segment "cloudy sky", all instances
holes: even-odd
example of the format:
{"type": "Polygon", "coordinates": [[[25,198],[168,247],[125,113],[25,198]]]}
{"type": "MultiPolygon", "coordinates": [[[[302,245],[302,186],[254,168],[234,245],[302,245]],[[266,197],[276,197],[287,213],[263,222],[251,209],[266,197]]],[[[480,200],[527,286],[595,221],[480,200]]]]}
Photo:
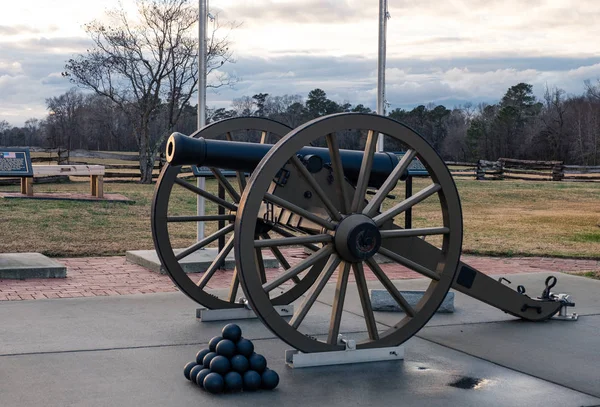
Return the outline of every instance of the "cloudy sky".
{"type": "MultiPolygon", "coordinates": [[[[497,102],[508,87],[519,82],[533,83],[536,94],[541,96],[546,85],[559,87],[571,94],[582,94],[584,80],[600,78],[600,0],[389,0],[391,18],[388,22],[387,100],[391,108],[410,107],[431,102],[451,107],[466,102],[497,102]]],[[[233,98],[263,92],[275,95],[299,94],[303,96],[316,87],[323,88],[331,99],[375,107],[378,28],[378,0],[210,0],[210,10],[219,11],[220,21],[235,20],[244,24],[231,34],[237,62],[227,68],[241,79],[234,89],[224,89],[208,95],[208,106],[227,107],[233,98]]],[[[104,11],[118,4],[117,0],[86,2],[79,0],[30,0],[19,2],[5,2],[0,13],[0,119],[21,126],[29,117],[45,117],[45,98],[61,94],[72,86],[60,74],[66,60],[90,46],[81,25],[103,15],[104,11]]],[[[131,8],[134,0],[121,0],[125,7],[131,8]]]]}

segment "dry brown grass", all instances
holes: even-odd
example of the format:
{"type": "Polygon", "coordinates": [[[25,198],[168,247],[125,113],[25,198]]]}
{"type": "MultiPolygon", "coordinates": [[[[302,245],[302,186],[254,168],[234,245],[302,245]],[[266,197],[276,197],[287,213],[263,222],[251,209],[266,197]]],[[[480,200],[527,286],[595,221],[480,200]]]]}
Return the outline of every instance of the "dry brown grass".
{"type": "MultiPolygon", "coordinates": [[[[463,213],[464,231],[463,251],[473,253],[500,255],[543,255],[600,258],[600,185],[593,183],[576,183],[517,181],[498,181],[482,182],[460,179],[457,183],[461,199],[463,213]]],[[[418,180],[417,184],[425,185],[426,180],[418,180]]],[[[432,203],[423,208],[433,208],[432,203]]]]}
{"type": "MultiPolygon", "coordinates": [[[[461,198],[465,231],[463,246],[465,252],[500,255],[540,255],[600,258],[600,183],[567,183],[512,181],[481,182],[468,180],[456,180],[461,198]]],[[[150,226],[150,212],[154,186],[127,182],[105,182],[105,193],[121,193],[135,201],[131,204],[97,202],[46,201],[20,199],[16,200],[0,199],[0,252],[17,252],[34,251],[53,256],[119,255],[128,250],[149,249],[153,248],[150,226]]],[[[415,207],[413,218],[413,226],[438,226],[442,223],[438,199],[433,197],[415,207]]],[[[170,214],[191,215],[195,210],[195,195],[181,188],[175,188],[170,204],[170,214]]],[[[173,247],[185,247],[195,240],[195,224],[176,224],[171,235],[173,247]]],[[[67,184],[35,185],[36,192],[73,192],[88,193],[88,182],[72,182],[67,184]]],[[[414,192],[426,186],[430,181],[423,179],[415,179],[414,192]]],[[[396,201],[386,202],[387,207],[403,198],[403,190],[396,189],[396,201]]],[[[208,181],[207,188],[216,193],[216,182],[208,181]]],[[[16,186],[3,186],[0,191],[18,190],[16,186]]],[[[208,205],[206,213],[215,213],[214,205],[208,205]]],[[[217,224],[210,223],[207,233],[214,231],[217,224]]],[[[396,219],[403,226],[403,217],[396,219]]],[[[436,238],[427,238],[434,243],[436,238]]]]}
{"type": "Polygon", "coordinates": [[[596,271],[586,271],[588,272],[572,273],[574,274],[594,279],[600,280],[600,272],[596,271]]]}

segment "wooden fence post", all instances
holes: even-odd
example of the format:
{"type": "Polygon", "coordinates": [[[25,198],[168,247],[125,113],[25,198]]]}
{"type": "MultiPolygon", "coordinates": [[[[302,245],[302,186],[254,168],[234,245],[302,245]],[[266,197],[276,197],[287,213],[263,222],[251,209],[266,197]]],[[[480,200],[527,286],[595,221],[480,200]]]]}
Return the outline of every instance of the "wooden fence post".
{"type": "Polygon", "coordinates": [[[485,170],[483,169],[482,160],[478,160],[477,162],[476,175],[476,180],[484,180],[485,178],[485,170]]]}
{"type": "Polygon", "coordinates": [[[503,172],[504,167],[502,161],[496,161],[478,160],[477,164],[476,177],[477,180],[486,180],[486,175],[490,175],[487,179],[500,180],[504,179],[503,172]]]}
{"type": "Polygon", "coordinates": [[[562,162],[561,164],[557,164],[553,166],[552,171],[552,180],[555,181],[563,181],[564,177],[564,167],[562,162]]]}
{"type": "Polygon", "coordinates": [[[498,168],[499,173],[498,175],[498,179],[503,180],[504,180],[504,162],[500,160],[496,161],[498,168]]]}
{"type": "Polygon", "coordinates": [[[60,165],[64,165],[69,164],[69,150],[62,150],[59,148],[57,152],[58,159],[57,162],[60,165]]]}

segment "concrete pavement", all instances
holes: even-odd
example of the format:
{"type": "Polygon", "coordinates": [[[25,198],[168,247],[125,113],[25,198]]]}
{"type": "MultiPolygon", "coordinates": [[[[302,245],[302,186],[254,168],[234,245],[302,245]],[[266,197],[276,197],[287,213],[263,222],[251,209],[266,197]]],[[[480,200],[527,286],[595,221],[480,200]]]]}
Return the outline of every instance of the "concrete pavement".
{"type": "MultiPolygon", "coordinates": [[[[524,323],[457,292],[455,314],[438,314],[414,337],[406,343],[405,361],[294,370],[284,366],[284,350],[290,348],[255,320],[239,321],[245,336],[254,340],[258,352],[265,354],[270,364],[281,376],[280,386],[274,391],[215,396],[207,394],[183,378],[182,368],[225,324],[217,322],[203,323],[195,319],[196,304],[180,293],[169,293],[3,302],[0,306],[0,406],[154,406],[202,404],[208,406],[262,405],[311,406],[385,405],[426,406],[600,406],[600,357],[597,350],[600,346],[600,282],[580,277],[559,274],[556,290],[573,294],[581,317],[579,322],[524,323]]],[[[334,286],[328,286],[302,326],[303,332],[314,335],[325,334],[328,325],[334,286]]],[[[360,303],[354,286],[348,292],[341,329],[358,339],[365,335],[365,323],[360,314],[360,303]]],[[[510,275],[513,284],[524,284],[531,295],[541,292],[546,273],[510,275]]],[[[399,319],[397,314],[377,312],[376,318],[382,331],[399,319]]],[[[422,288],[426,281],[422,279],[394,281],[403,290],[422,288]]],[[[377,282],[369,281],[370,288],[379,288],[377,282]]]]}

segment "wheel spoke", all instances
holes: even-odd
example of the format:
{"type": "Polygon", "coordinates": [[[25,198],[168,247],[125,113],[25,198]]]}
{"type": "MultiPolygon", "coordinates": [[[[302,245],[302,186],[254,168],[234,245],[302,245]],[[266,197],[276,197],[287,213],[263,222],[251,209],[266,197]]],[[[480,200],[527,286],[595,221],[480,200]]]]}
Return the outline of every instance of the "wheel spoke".
{"type": "MultiPolygon", "coordinates": [[[[245,173],[242,171],[236,171],[236,176],[240,190],[240,192],[243,192],[245,188],[246,184],[245,173]]],[[[233,140],[233,138],[230,132],[226,132],[226,138],[229,142],[233,140]]]]}
{"type": "Polygon", "coordinates": [[[352,265],[356,281],[358,291],[369,336],[370,340],[378,340],[379,338],[376,321],[374,316],[364,272],[364,269],[362,263],[355,263],[352,265]]]}
{"type": "Polygon", "coordinates": [[[378,252],[382,255],[401,264],[402,265],[415,271],[431,279],[438,281],[441,279],[438,273],[410,260],[391,251],[382,247],[381,246],[378,252]]]}
{"type": "Polygon", "coordinates": [[[244,172],[242,171],[237,171],[236,173],[236,177],[238,181],[238,186],[239,184],[240,191],[244,191],[246,186],[246,176],[244,172]]]}
{"type": "Polygon", "coordinates": [[[316,235],[312,235],[296,237],[292,237],[280,239],[271,239],[255,240],[253,245],[257,248],[281,246],[298,245],[309,243],[328,243],[333,240],[333,236],[326,234],[318,234],[316,235]]]}
{"type": "MultiPolygon", "coordinates": [[[[287,237],[296,237],[293,234],[275,225],[271,225],[271,230],[282,236],[287,237]]],[[[315,252],[319,250],[321,248],[317,246],[312,244],[307,244],[305,243],[301,245],[315,252]]]]}
{"type": "Polygon", "coordinates": [[[222,250],[218,254],[213,261],[206,271],[204,272],[202,277],[198,283],[198,287],[203,290],[210,279],[218,269],[223,261],[225,260],[226,256],[230,253],[233,248],[234,241],[234,237],[232,235],[222,250]]]}
{"type": "Polygon", "coordinates": [[[235,221],[235,215],[204,215],[202,216],[173,216],[167,217],[167,222],[195,222],[216,221],[220,221],[218,220],[227,221],[235,221]]]}
{"type": "Polygon", "coordinates": [[[237,211],[237,206],[218,197],[191,184],[179,178],[175,178],[174,182],[191,191],[215,203],[233,211],[237,211]]]}
{"type": "Polygon", "coordinates": [[[290,325],[296,329],[297,329],[322,291],[328,281],[341,261],[339,257],[335,254],[332,254],[316,282],[312,286],[307,295],[300,305],[290,321],[290,325]]]}
{"type": "MultiPolygon", "coordinates": [[[[281,252],[277,247],[269,247],[269,248],[272,253],[277,259],[284,269],[284,270],[288,270],[291,267],[289,263],[281,252]]],[[[263,239],[267,240],[272,238],[267,234],[269,233],[265,233],[261,235],[263,239]]]]}
{"type": "Polygon", "coordinates": [[[377,142],[377,136],[373,130],[369,130],[365,146],[365,148],[355,192],[351,207],[351,212],[354,213],[360,209],[360,205],[365,201],[365,195],[371,173],[373,159],[377,142]]]}
{"type": "Polygon", "coordinates": [[[297,214],[304,218],[322,226],[330,230],[335,229],[336,225],[332,223],[327,220],[320,217],[311,212],[300,207],[288,201],[270,193],[265,193],[264,199],[272,203],[297,214]]]}
{"type": "Polygon", "coordinates": [[[199,249],[216,240],[221,236],[223,236],[230,232],[234,230],[234,225],[230,224],[205,238],[191,246],[186,249],[175,256],[175,258],[179,261],[198,250],[199,249]]]}
{"type": "Polygon", "coordinates": [[[263,289],[268,293],[287,281],[293,278],[303,271],[329,256],[333,253],[333,246],[328,245],[315,252],[301,262],[290,268],[285,272],[276,278],[263,285],[263,289]]]}
{"type": "Polygon", "coordinates": [[[262,251],[260,248],[256,248],[255,251],[255,259],[259,272],[261,280],[262,285],[266,282],[266,273],[264,265],[264,260],[262,255],[262,251]]]}
{"type": "Polygon", "coordinates": [[[337,138],[334,133],[331,133],[326,136],[331,162],[334,178],[335,189],[340,203],[340,209],[342,213],[347,214],[350,204],[347,199],[346,190],[346,185],[341,158],[337,138]]]}
{"type": "Polygon", "coordinates": [[[336,290],[333,303],[328,337],[328,343],[333,345],[337,344],[337,339],[339,332],[346,292],[350,268],[351,264],[347,262],[343,262],[339,267],[340,271],[339,272],[336,286],[336,290]]]}
{"type": "Polygon", "coordinates": [[[410,304],[406,300],[379,266],[376,261],[372,258],[366,260],[369,267],[380,282],[389,293],[405,312],[408,316],[413,317],[416,315],[416,312],[410,304]]]}
{"type": "Polygon", "coordinates": [[[384,230],[380,231],[381,237],[383,239],[393,238],[408,237],[418,236],[437,235],[446,234],[450,232],[450,229],[446,227],[435,227],[433,228],[424,228],[402,229],[384,230]]]}
{"type": "MultiPolygon", "coordinates": [[[[289,263],[285,258],[282,252],[276,247],[268,247],[271,252],[282,266],[284,270],[286,270],[290,269],[291,265],[289,263]]],[[[295,276],[293,277],[292,278],[293,282],[297,284],[300,283],[300,279],[296,276],[295,276]]],[[[267,232],[261,235],[263,239],[271,239],[267,232]]]]}
{"type": "Polygon", "coordinates": [[[410,208],[426,199],[440,190],[441,186],[438,184],[432,184],[410,197],[404,200],[385,212],[377,216],[373,219],[377,226],[380,226],[388,220],[391,219],[400,213],[410,208]]]}
{"type": "Polygon", "coordinates": [[[362,212],[371,218],[379,210],[380,206],[387,195],[395,186],[398,180],[406,170],[413,159],[416,155],[416,150],[408,149],[398,164],[379,189],[373,198],[369,202],[362,212]]]}
{"type": "Polygon", "coordinates": [[[327,211],[333,220],[337,221],[341,220],[341,215],[339,211],[331,201],[325,192],[317,182],[315,179],[298,157],[294,156],[291,159],[291,161],[308,183],[309,185],[314,191],[318,196],[324,205],[327,211]]]}
{"type": "Polygon", "coordinates": [[[228,301],[231,302],[235,302],[239,286],[239,278],[237,270],[237,267],[235,267],[233,273],[232,280],[230,286],[230,290],[228,296],[228,301]]]}
{"type": "Polygon", "coordinates": [[[231,184],[222,173],[219,169],[215,168],[210,168],[210,170],[215,176],[217,180],[223,187],[228,193],[235,203],[239,203],[240,199],[240,195],[238,193],[231,184]]]}

